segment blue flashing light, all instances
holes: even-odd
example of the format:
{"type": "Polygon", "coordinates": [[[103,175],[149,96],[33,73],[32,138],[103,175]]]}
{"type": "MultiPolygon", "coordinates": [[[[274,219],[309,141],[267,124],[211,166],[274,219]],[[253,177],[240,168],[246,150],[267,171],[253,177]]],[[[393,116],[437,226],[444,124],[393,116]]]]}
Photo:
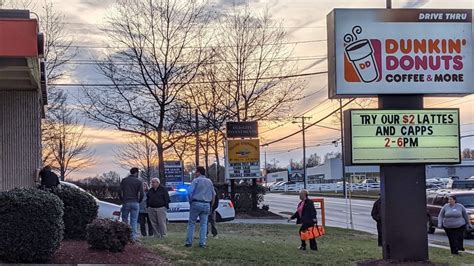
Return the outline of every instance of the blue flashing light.
{"type": "Polygon", "coordinates": [[[188,191],[184,188],[180,188],[176,190],[179,192],[185,193],[188,191]]]}

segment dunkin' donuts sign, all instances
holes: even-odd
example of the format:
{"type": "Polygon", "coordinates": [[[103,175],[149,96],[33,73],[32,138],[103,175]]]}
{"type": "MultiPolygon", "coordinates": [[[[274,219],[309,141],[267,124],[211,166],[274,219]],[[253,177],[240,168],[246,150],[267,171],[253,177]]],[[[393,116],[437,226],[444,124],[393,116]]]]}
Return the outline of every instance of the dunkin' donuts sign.
{"type": "Polygon", "coordinates": [[[472,10],[380,9],[335,9],[328,16],[328,40],[329,84],[330,98],[347,97],[362,95],[397,94],[424,94],[441,95],[470,94],[474,92],[473,43],[472,10]]]}

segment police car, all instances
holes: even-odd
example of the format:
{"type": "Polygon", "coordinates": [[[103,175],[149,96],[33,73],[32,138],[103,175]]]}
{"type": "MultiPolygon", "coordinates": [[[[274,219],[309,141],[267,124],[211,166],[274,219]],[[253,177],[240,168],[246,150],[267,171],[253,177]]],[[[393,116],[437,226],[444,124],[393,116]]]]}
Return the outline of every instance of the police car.
{"type": "MultiPolygon", "coordinates": [[[[187,222],[189,218],[189,214],[190,206],[188,199],[188,193],[186,188],[178,188],[169,192],[170,197],[170,201],[169,208],[167,214],[167,218],[169,222],[187,222]]],[[[233,204],[230,200],[226,200],[220,199],[218,208],[216,210],[216,218],[217,222],[222,222],[234,220],[235,216],[235,210],[233,204]]]]}

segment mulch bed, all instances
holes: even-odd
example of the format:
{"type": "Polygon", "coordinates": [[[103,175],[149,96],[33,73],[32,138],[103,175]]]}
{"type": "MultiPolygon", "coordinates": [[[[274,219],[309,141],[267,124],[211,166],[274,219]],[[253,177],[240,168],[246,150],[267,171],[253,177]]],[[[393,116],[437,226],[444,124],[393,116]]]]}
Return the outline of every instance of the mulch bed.
{"type": "Polygon", "coordinates": [[[145,264],[170,265],[163,258],[150,251],[140,244],[131,244],[127,245],[124,251],[120,253],[114,253],[106,251],[100,251],[89,249],[89,246],[86,241],[68,241],[70,240],[61,242],[61,247],[55,254],[52,259],[52,263],[57,264],[145,264]]]}
{"type": "Polygon", "coordinates": [[[240,212],[236,213],[236,218],[239,219],[283,219],[283,217],[272,212],[259,209],[260,210],[254,211],[240,212]]]}
{"type": "Polygon", "coordinates": [[[427,266],[447,266],[448,264],[433,263],[428,261],[416,261],[409,262],[409,261],[389,260],[385,260],[381,259],[383,260],[379,260],[365,261],[356,263],[357,266],[374,266],[395,265],[416,266],[420,265],[427,266]]]}

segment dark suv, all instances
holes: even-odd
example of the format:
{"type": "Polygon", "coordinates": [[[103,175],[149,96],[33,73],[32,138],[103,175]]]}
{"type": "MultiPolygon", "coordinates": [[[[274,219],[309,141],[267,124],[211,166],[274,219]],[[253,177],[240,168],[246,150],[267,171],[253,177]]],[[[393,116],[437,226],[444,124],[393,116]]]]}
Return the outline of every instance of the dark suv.
{"type": "MultiPolygon", "coordinates": [[[[438,224],[438,216],[442,208],[448,201],[448,195],[455,195],[458,203],[462,204],[466,208],[472,224],[474,224],[474,190],[445,189],[441,190],[433,191],[427,191],[427,231],[429,234],[433,234],[438,224]]],[[[466,238],[472,237],[474,233],[474,229],[471,228],[466,234],[466,238]]]]}

